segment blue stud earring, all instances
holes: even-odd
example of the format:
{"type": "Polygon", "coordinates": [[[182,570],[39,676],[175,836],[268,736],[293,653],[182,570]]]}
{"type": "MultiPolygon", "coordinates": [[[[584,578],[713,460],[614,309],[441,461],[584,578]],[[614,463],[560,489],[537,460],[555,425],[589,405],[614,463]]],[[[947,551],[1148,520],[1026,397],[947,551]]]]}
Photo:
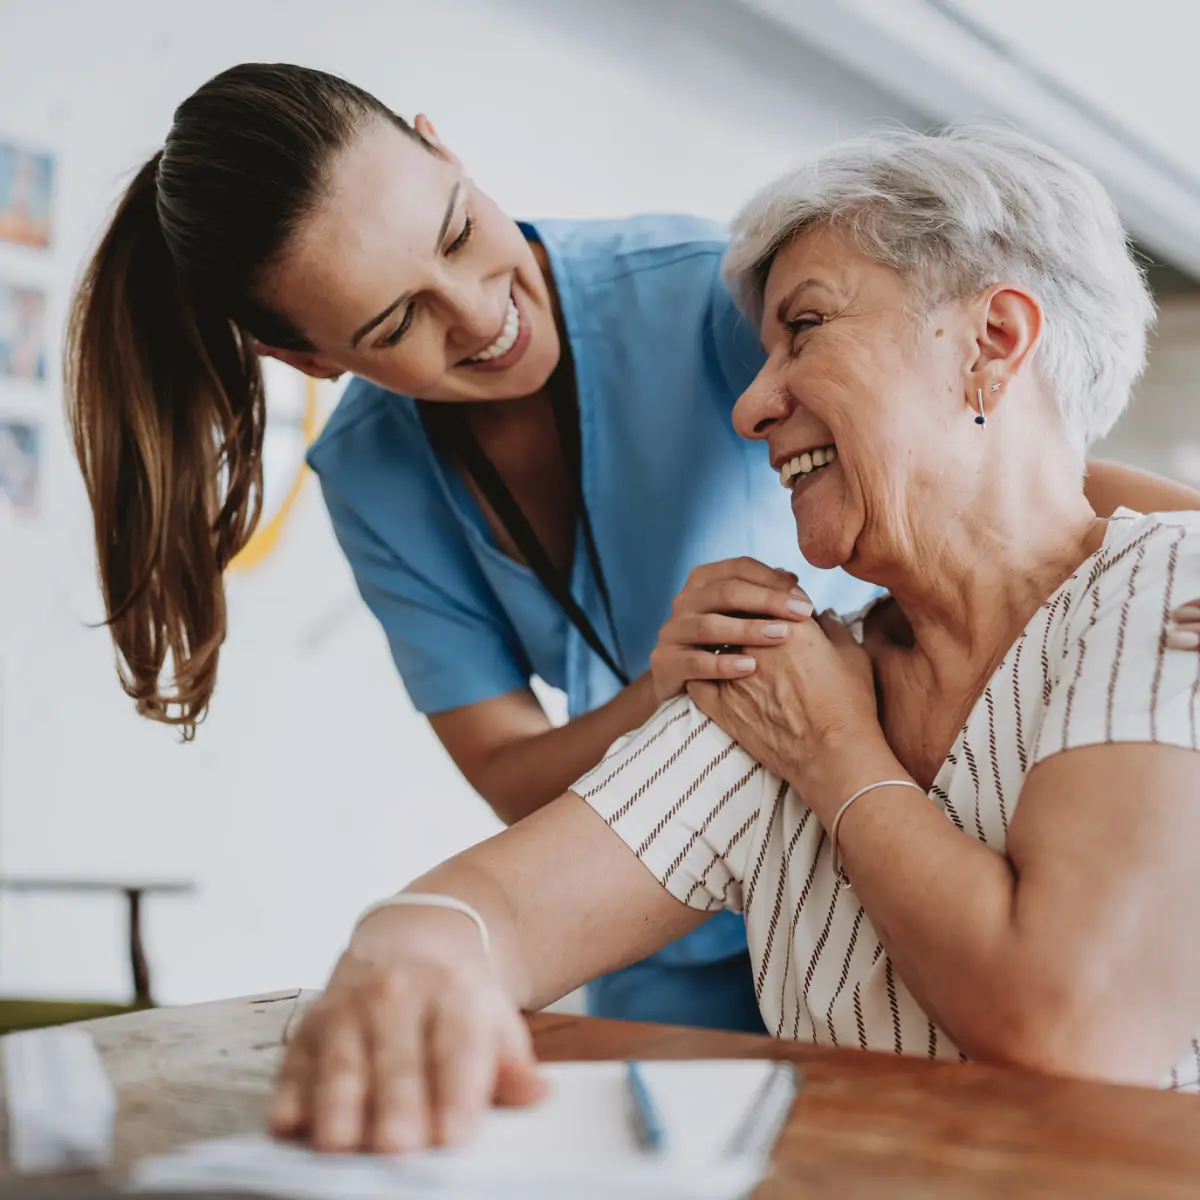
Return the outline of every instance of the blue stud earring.
{"type": "MultiPolygon", "coordinates": [[[[977,398],[978,414],[974,419],[977,425],[982,426],[986,426],[986,417],[984,412],[983,395],[983,391],[980,387],[977,391],[977,398]]],[[[994,392],[1000,390],[1001,385],[998,383],[993,383],[988,391],[994,392]]]]}

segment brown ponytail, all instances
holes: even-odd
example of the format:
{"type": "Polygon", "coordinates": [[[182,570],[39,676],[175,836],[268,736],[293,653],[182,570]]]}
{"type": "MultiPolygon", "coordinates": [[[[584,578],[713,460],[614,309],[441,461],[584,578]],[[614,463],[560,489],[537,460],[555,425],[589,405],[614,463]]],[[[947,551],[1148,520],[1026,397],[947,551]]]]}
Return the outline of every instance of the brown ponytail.
{"type": "Polygon", "coordinates": [[[226,318],[205,309],[184,293],[155,209],[158,154],[137,174],[85,273],[73,304],[67,343],[68,417],[93,512],[102,591],[122,684],[142,715],[182,726],[186,739],[203,717],[214,687],[219,650],[227,629],[223,571],[252,534],[260,511],[265,401],[260,371],[247,341],[226,318]],[[174,681],[170,695],[160,685],[169,651],[174,681]]]}
{"type": "Polygon", "coordinates": [[[72,305],[66,348],[66,389],[69,424],[93,512],[101,587],[122,686],[144,716],[180,727],[191,739],[211,700],[227,620],[223,573],[255,529],[260,514],[266,401],[252,337],[277,348],[308,349],[302,333],[256,300],[256,289],[298,222],[317,203],[331,157],[369,120],[386,120],[412,132],[376,99],[340,79],[296,66],[248,64],[222,73],[181,105],[165,147],[136,174],[87,268],[72,305]]]}

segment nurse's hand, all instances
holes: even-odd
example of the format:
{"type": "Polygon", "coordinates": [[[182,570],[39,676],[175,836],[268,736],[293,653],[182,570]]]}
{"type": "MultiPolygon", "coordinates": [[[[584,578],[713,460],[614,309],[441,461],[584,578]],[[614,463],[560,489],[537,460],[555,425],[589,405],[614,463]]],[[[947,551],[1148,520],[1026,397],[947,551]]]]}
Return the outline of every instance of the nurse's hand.
{"type": "MultiPolygon", "coordinates": [[[[433,947],[378,949],[387,942],[376,937],[374,946],[352,943],[339,962],[323,995],[311,1007],[287,1046],[270,1115],[270,1132],[279,1137],[304,1140],[320,1151],[401,1153],[467,1141],[491,1104],[526,1105],[544,1095],[525,1022],[487,960],[453,961],[433,947]]],[[[370,918],[376,933],[387,923],[389,913],[370,918]]]]}
{"type": "Polygon", "coordinates": [[[1175,609],[1170,615],[1165,638],[1166,645],[1172,648],[1186,650],[1200,650],[1200,599],[1194,599],[1175,609]]]}
{"type": "Polygon", "coordinates": [[[682,692],[689,682],[697,680],[726,680],[746,677],[755,671],[754,648],[782,645],[794,624],[812,617],[813,606],[797,587],[797,575],[772,568],[749,557],[740,557],[695,568],[673,604],[671,614],[649,659],[656,697],[660,703],[682,692]]]}

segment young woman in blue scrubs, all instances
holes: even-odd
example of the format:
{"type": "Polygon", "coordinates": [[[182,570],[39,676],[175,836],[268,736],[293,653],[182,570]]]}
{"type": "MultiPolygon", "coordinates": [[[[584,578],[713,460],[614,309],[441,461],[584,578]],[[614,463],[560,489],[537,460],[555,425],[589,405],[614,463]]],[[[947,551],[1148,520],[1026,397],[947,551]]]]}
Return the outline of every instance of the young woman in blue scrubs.
{"type": "MultiPolygon", "coordinates": [[[[690,678],[725,678],[753,669],[752,648],[783,636],[808,610],[793,598],[791,569],[821,605],[847,610],[866,596],[849,575],[812,571],[798,557],[792,518],[761,445],[735,436],[729,412],[762,360],[754,330],[738,316],[717,274],[725,237],[718,226],[690,217],[642,217],[618,221],[513,223],[474,183],[423,117],[411,128],[369,95],[334,77],[293,66],[244,65],[213,79],[180,106],[164,148],[137,175],[95,255],[76,300],[69,342],[69,414],[95,518],[101,578],[123,683],[143,714],[193,731],[212,695],[225,618],[222,572],[256,523],[265,407],[256,357],[270,354],[316,377],[357,376],[311,453],[336,532],[366,600],[382,624],[407,690],[470,783],[508,823],[551,801],[690,678]],[[566,692],[571,720],[556,729],[529,689],[533,674],[566,692]]],[[[760,1030],[741,921],[726,914],[651,959],[592,985],[590,1010],[604,1015],[760,1030]]],[[[1095,504],[1157,508],[1190,506],[1196,495],[1106,468],[1095,504]]]]}

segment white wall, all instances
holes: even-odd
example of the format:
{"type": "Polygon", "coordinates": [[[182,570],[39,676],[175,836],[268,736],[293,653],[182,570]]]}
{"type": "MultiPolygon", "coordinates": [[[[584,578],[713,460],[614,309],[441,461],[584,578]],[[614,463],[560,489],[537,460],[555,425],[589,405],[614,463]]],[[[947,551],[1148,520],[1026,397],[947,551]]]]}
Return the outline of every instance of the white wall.
{"type": "MultiPolygon", "coordinates": [[[[146,931],[160,999],[177,1002],[323,980],[358,908],[496,827],[405,701],[378,629],[357,603],[313,486],[308,488],[278,554],[232,586],[232,624],[212,716],[191,747],[136,717],[114,679],[108,637],[85,626],[98,617],[87,510],[61,428],[59,390],[0,387],[0,411],[40,417],[48,443],[39,522],[0,525],[0,662],[5,688],[0,730],[0,872],[194,878],[199,895],[151,904],[146,931]]],[[[423,107],[481,184],[515,215],[613,215],[647,209],[688,210],[725,218],[756,184],[811,150],[880,117],[917,118],[717,0],[379,0],[208,0],[202,5],[171,0],[0,0],[0,134],[48,147],[60,156],[55,249],[47,256],[0,245],[0,273],[49,286],[56,344],[71,280],[123,179],[161,144],[174,105],[211,74],[241,59],[290,60],[340,71],[411,116],[423,107]]],[[[128,987],[118,903],[9,897],[0,901],[0,991],[122,997],[128,987]]]]}
{"type": "Polygon", "coordinates": [[[1161,303],[1157,326],[1151,340],[1148,368],[1137,389],[1133,404],[1097,452],[1104,456],[1127,461],[1200,488],[1200,295],[1174,297],[1161,303]]]}
{"type": "Polygon", "coordinates": [[[1200,142],[1195,129],[1197,48],[1200,44],[1200,7],[1186,0],[1077,0],[1007,0],[1003,7],[988,0],[953,0],[958,9],[1125,130],[1148,144],[1191,178],[1193,189],[1200,192],[1200,142]]]}
{"type": "Polygon", "coordinates": [[[840,0],[836,3],[800,3],[796,0],[737,0],[745,8],[769,16],[782,30],[942,122],[998,121],[1015,124],[1081,161],[1108,187],[1132,233],[1154,253],[1200,277],[1200,159],[1192,122],[1195,36],[1200,27],[1197,5],[1174,0],[1151,0],[1135,5],[1123,0],[1014,0],[999,5],[989,0],[840,0]]]}

